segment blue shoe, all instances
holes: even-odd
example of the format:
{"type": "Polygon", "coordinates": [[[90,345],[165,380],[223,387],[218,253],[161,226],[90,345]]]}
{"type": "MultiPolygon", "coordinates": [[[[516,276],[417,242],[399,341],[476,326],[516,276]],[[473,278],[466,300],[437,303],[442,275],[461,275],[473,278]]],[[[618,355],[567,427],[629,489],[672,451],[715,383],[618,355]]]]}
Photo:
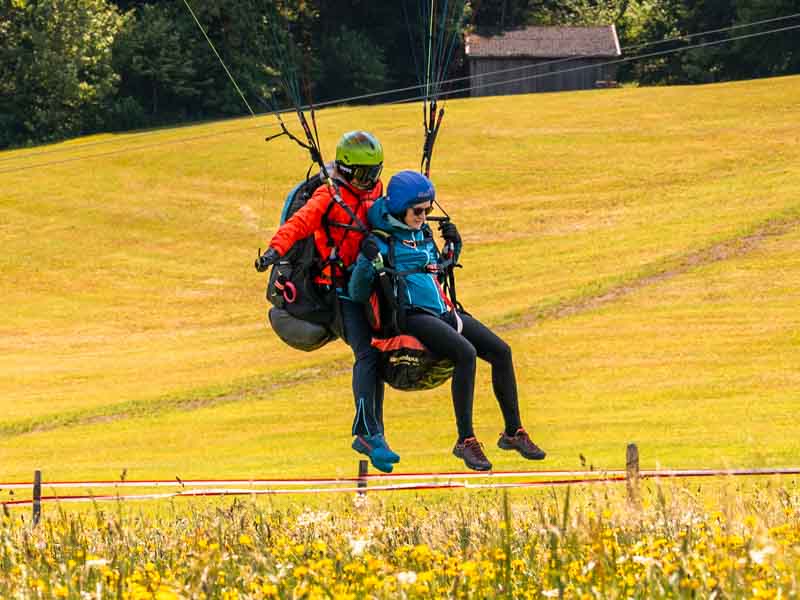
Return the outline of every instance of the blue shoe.
{"type": "Polygon", "coordinates": [[[391,450],[385,440],[382,434],[376,434],[371,436],[357,435],[352,444],[352,448],[356,451],[369,457],[374,467],[384,472],[391,472],[393,463],[399,462],[400,456],[391,450]]]}

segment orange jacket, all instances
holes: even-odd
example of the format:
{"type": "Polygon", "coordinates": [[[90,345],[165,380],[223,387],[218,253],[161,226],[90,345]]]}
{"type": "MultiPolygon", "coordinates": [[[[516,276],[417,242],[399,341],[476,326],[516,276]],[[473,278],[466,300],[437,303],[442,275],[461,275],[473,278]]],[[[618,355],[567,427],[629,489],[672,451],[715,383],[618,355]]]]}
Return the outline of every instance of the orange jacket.
{"type": "MultiPolygon", "coordinates": [[[[358,231],[346,229],[335,225],[340,224],[358,226],[343,208],[334,202],[328,186],[324,184],[318,187],[308,202],[286,221],[278,230],[268,245],[282,256],[297,242],[313,234],[315,238],[315,244],[321,258],[325,261],[330,255],[331,249],[328,245],[328,237],[322,220],[327,212],[328,231],[338,251],[339,257],[346,268],[354,263],[358,255],[361,242],[365,234],[358,231]]],[[[368,227],[367,212],[377,198],[381,197],[384,185],[380,181],[369,191],[363,192],[341,184],[337,186],[342,199],[355,213],[364,225],[368,227]]]]}

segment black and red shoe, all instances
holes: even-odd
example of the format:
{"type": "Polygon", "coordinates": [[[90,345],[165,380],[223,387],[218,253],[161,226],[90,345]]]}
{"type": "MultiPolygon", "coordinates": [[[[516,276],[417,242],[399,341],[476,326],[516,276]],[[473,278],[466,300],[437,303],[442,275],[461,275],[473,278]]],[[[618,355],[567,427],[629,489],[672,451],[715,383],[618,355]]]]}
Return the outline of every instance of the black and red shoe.
{"type": "Polygon", "coordinates": [[[457,442],[453,450],[453,454],[457,457],[463,459],[467,467],[473,470],[480,471],[487,471],[493,468],[483,451],[483,445],[474,437],[470,437],[461,442],[457,442]]]}
{"type": "Polygon", "coordinates": [[[499,448],[506,450],[516,450],[525,458],[531,460],[541,460],[546,457],[546,453],[531,440],[528,434],[523,428],[519,428],[516,432],[514,436],[508,436],[505,432],[501,433],[500,437],[497,444],[499,448]]]}

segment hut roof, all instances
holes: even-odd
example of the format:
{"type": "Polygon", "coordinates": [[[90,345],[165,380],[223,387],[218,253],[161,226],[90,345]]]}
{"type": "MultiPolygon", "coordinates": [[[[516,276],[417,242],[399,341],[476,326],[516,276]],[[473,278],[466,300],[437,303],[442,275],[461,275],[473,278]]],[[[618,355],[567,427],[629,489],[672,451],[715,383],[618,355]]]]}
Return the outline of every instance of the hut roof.
{"type": "Polygon", "coordinates": [[[499,35],[489,37],[471,33],[466,39],[466,55],[471,58],[528,57],[538,58],[585,57],[613,57],[620,56],[621,52],[617,35],[614,25],[587,27],[531,26],[526,28],[507,31],[499,35]]]}

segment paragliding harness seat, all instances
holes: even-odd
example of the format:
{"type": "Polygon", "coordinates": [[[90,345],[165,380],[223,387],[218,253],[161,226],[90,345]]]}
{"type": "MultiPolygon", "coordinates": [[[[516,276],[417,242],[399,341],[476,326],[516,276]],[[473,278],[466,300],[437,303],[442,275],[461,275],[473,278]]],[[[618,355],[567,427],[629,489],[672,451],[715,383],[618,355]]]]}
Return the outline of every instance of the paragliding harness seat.
{"type": "MultiPolygon", "coordinates": [[[[377,283],[366,306],[367,320],[373,331],[372,345],[381,352],[380,370],[382,379],[395,389],[407,391],[432,389],[444,383],[452,376],[455,367],[451,360],[436,356],[415,337],[405,334],[407,313],[410,309],[407,300],[405,276],[419,271],[398,271],[394,269],[395,262],[394,237],[383,230],[373,230],[372,234],[384,241],[388,247],[388,256],[383,257],[384,267],[378,270],[377,283]]],[[[452,258],[447,258],[444,265],[426,271],[444,280],[448,270],[452,273],[452,258]]],[[[455,306],[443,292],[444,301],[454,310],[455,306]]],[[[430,229],[425,233],[430,235],[430,229]]]]}
{"type": "MultiPolygon", "coordinates": [[[[272,327],[281,340],[294,348],[305,351],[312,351],[343,335],[341,313],[336,291],[337,281],[342,279],[345,271],[330,235],[330,227],[335,226],[356,229],[348,225],[329,222],[329,214],[335,203],[332,199],[321,221],[332,250],[330,258],[324,261],[320,256],[313,235],[296,242],[290,249],[272,268],[266,291],[267,300],[273,305],[269,311],[269,320],[272,327]],[[316,280],[330,266],[331,285],[319,285],[316,280]]],[[[324,184],[320,173],[300,183],[291,190],[286,199],[280,221],[281,226],[298,210],[307,203],[317,188],[324,184]]]]}

